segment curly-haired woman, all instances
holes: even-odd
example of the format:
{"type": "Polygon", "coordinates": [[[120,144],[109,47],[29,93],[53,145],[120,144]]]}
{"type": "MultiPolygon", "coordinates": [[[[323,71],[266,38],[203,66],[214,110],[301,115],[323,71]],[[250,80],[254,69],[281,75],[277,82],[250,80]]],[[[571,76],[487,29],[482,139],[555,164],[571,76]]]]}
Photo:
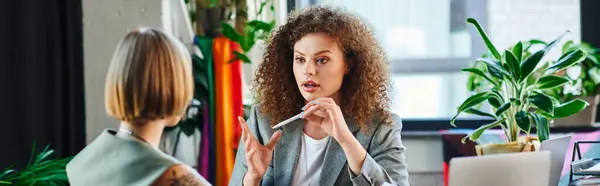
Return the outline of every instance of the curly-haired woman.
{"type": "Polygon", "coordinates": [[[252,107],[251,115],[247,122],[240,118],[243,132],[230,185],[381,185],[385,183],[400,185],[408,185],[408,175],[400,133],[402,127],[400,118],[386,110],[390,102],[389,91],[390,79],[387,69],[388,62],[384,53],[368,26],[355,16],[342,9],[325,6],[319,6],[302,10],[291,15],[285,24],[278,28],[272,35],[255,78],[254,87],[258,104],[252,107]],[[272,129],[273,125],[299,113],[303,113],[302,119],[283,126],[281,130],[272,129]]]}

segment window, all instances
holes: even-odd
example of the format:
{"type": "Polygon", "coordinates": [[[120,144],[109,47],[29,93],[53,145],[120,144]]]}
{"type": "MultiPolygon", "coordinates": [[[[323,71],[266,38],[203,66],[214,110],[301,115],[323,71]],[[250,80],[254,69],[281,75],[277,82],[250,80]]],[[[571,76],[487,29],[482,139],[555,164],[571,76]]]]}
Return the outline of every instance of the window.
{"type": "Polygon", "coordinates": [[[468,28],[465,22],[467,17],[476,17],[484,27],[485,25],[486,2],[479,0],[337,0],[298,0],[296,7],[305,7],[317,4],[324,4],[341,6],[350,11],[358,14],[372,26],[375,36],[383,47],[391,61],[391,68],[394,84],[397,91],[391,110],[405,118],[413,118],[417,119],[430,118],[449,118],[454,115],[456,106],[462,102],[468,95],[465,85],[466,75],[458,72],[485,51],[485,45],[480,40],[475,30],[468,28]]]}
{"type": "MultiPolygon", "coordinates": [[[[311,5],[322,4],[341,6],[358,14],[374,28],[375,35],[386,51],[390,59],[396,91],[392,110],[405,119],[449,119],[454,116],[457,107],[470,95],[466,88],[467,74],[459,71],[466,67],[487,50],[479,35],[473,27],[465,23],[466,17],[474,17],[488,33],[497,48],[503,49],[521,40],[538,39],[550,41],[568,29],[572,32],[565,40],[579,41],[579,1],[517,0],[295,0],[295,7],[307,7],[311,5]]],[[[459,118],[476,118],[476,116],[463,115],[459,118]]],[[[555,55],[558,50],[554,50],[555,55]]]]}

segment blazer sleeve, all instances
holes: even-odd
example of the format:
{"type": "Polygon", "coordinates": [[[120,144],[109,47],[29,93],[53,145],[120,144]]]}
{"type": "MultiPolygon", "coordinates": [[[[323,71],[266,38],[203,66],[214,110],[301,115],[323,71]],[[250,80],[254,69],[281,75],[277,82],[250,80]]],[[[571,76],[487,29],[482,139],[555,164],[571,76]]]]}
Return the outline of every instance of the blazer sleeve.
{"type": "Polygon", "coordinates": [[[396,185],[405,186],[409,186],[408,177],[407,165],[405,162],[404,147],[401,140],[401,134],[402,124],[399,116],[393,113],[391,116],[392,124],[380,124],[379,129],[375,131],[370,147],[372,148],[367,154],[364,161],[359,175],[354,174],[348,166],[347,170],[351,178],[353,185],[371,185],[375,184],[379,185],[385,183],[396,185]]]}
{"type": "MultiPolygon", "coordinates": [[[[245,150],[244,143],[241,138],[236,155],[234,166],[230,180],[229,185],[235,186],[239,186],[243,185],[243,179],[248,169],[245,157],[245,150]]],[[[258,133],[258,128],[256,110],[257,105],[253,105],[251,109],[249,116],[246,122],[247,123],[251,133],[256,137],[259,142],[261,141],[260,135],[258,133]]]]}

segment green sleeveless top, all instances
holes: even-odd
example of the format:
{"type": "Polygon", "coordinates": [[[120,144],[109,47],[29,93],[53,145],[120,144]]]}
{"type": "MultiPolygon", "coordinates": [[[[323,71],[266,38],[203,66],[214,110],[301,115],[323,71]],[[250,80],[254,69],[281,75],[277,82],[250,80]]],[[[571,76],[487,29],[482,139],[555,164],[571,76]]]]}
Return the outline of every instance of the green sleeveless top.
{"type": "Polygon", "coordinates": [[[165,170],[174,165],[183,163],[146,143],[131,139],[127,139],[116,136],[116,131],[107,129],[70,161],[66,167],[67,176],[71,185],[78,186],[112,185],[116,186],[127,185],[151,185],[155,181],[163,174],[165,170]]]}

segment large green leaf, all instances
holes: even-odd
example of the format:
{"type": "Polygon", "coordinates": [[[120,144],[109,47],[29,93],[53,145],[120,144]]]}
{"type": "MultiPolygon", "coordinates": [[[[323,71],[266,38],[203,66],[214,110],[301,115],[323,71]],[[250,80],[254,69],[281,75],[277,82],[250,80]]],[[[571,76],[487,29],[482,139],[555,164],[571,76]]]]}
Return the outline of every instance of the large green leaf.
{"type": "Polygon", "coordinates": [[[501,105],[501,104],[500,100],[494,97],[490,97],[489,99],[488,97],[488,103],[495,108],[499,108],[501,105]]]}
{"type": "Polygon", "coordinates": [[[478,140],[483,133],[487,130],[492,128],[500,126],[505,120],[504,118],[501,119],[496,121],[492,123],[483,125],[480,127],[476,129],[470,134],[461,139],[462,144],[463,143],[465,143],[467,138],[471,141],[473,141],[478,140]]]}
{"type": "Polygon", "coordinates": [[[236,60],[240,60],[245,63],[251,63],[250,59],[244,54],[236,51],[232,52],[234,53],[234,58],[229,62],[232,62],[236,60]]]}
{"type": "Polygon", "coordinates": [[[510,109],[511,103],[512,102],[505,102],[507,103],[502,104],[495,113],[497,117],[500,117],[503,112],[505,112],[509,107],[510,109]]]}
{"type": "Polygon", "coordinates": [[[509,77],[512,75],[503,67],[502,67],[501,63],[497,60],[489,58],[480,58],[476,60],[478,61],[476,62],[483,62],[487,67],[491,74],[495,76],[495,77],[500,79],[503,77],[498,77],[493,73],[503,74],[501,75],[509,77]]]}
{"type": "Polygon", "coordinates": [[[555,44],[559,42],[568,32],[567,31],[544,47],[544,49],[538,51],[533,54],[527,58],[522,62],[520,66],[521,68],[521,73],[519,81],[522,81],[526,79],[534,71],[536,67],[539,63],[542,58],[553,48],[555,44]]]}
{"type": "Polygon", "coordinates": [[[526,111],[520,110],[522,111],[518,111],[515,115],[515,117],[517,124],[521,130],[528,134],[530,132],[531,126],[530,120],[526,111]]]}
{"type": "Polygon", "coordinates": [[[466,110],[465,113],[473,114],[481,116],[492,117],[490,118],[495,118],[497,117],[492,114],[485,112],[482,111],[474,108],[470,108],[466,110]]]}
{"type": "Polygon", "coordinates": [[[478,32],[484,41],[484,42],[489,50],[492,54],[496,60],[501,60],[501,57],[499,53],[495,47],[490,40],[487,34],[486,33],[477,21],[477,20],[473,18],[469,18],[468,17],[467,22],[473,24],[476,28],[478,32]]]}
{"type": "Polygon", "coordinates": [[[550,89],[561,86],[571,81],[570,79],[564,77],[549,75],[551,76],[545,76],[539,79],[537,83],[536,82],[536,87],[539,89],[550,89]]]}
{"type": "Polygon", "coordinates": [[[572,100],[562,104],[555,107],[554,110],[553,118],[564,118],[579,112],[586,108],[590,104],[580,99],[575,99],[573,100],[572,100]]]}
{"type": "Polygon", "coordinates": [[[485,67],[487,70],[492,76],[493,77],[497,79],[502,80],[503,78],[503,73],[502,73],[498,70],[494,68],[490,67],[489,67],[486,65],[485,67]]]}
{"type": "Polygon", "coordinates": [[[540,92],[535,93],[537,94],[532,95],[527,98],[530,103],[531,103],[537,108],[544,111],[550,114],[553,114],[555,110],[554,106],[553,106],[551,98],[548,96],[540,92]]]}
{"type": "Polygon", "coordinates": [[[543,50],[539,50],[541,51],[538,51],[528,57],[522,62],[520,66],[521,68],[521,72],[520,76],[519,81],[522,81],[526,79],[534,70],[540,61],[544,56],[546,52],[543,50]]]}
{"type": "Polygon", "coordinates": [[[583,51],[578,49],[562,55],[556,63],[546,69],[546,71],[551,72],[553,72],[561,70],[572,66],[586,59],[586,55],[583,51]]]}
{"type": "Polygon", "coordinates": [[[466,68],[461,70],[461,71],[466,72],[470,72],[476,75],[480,76],[484,78],[489,82],[495,85],[495,86],[499,86],[497,82],[495,81],[485,73],[479,69],[475,68],[466,68]]]}
{"type": "MultiPolygon", "coordinates": [[[[520,41],[512,48],[512,52],[516,58],[517,58],[519,62],[520,61],[522,60],[523,49],[523,45],[521,41],[520,41]]],[[[520,72],[519,73],[520,75],[520,72]]]]}
{"type": "Polygon", "coordinates": [[[224,22],[220,25],[222,25],[222,31],[221,31],[224,36],[232,40],[241,44],[245,41],[243,41],[243,37],[240,33],[236,32],[234,28],[229,24],[225,22],[224,22]]]}
{"type": "Polygon", "coordinates": [[[273,22],[269,23],[262,21],[258,20],[254,20],[247,23],[247,25],[254,29],[252,31],[256,32],[257,31],[266,31],[268,32],[272,30],[275,25],[274,26],[273,22]]]}
{"type": "Polygon", "coordinates": [[[543,141],[548,139],[549,137],[549,127],[548,120],[544,117],[540,115],[534,113],[530,113],[530,115],[536,127],[538,139],[539,141],[543,141]]]}
{"type": "Polygon", "coordinates": [[[256,32],[254,28],[250,26],[246,26],[242,29],[244,30],[244,35],[242,36],[242,40],[240,43],[241,47],[244,52],[248,52],[253,46],[256,42],[256,40],[255,36],[256,32]]]}
{"type": "Polygon", "coordinates": [[[505,50],[505,61],[512,73],[511,74],[513,75],[514,79],[519,79],[520,73],[520,60],[518,60],[516,56],[509,50],[505,50]]]}
{"type": "Polygon", "coordinates": [[[482,92],[471,96],[464,101],[457,109],[457,111],[456,115],[452,118],[451,122],[450,122],[452,126],[456,127],[454,123],[459,114],[474,106],[475,106],[486,100],[493,95],[489,92],[482,92]]]}

